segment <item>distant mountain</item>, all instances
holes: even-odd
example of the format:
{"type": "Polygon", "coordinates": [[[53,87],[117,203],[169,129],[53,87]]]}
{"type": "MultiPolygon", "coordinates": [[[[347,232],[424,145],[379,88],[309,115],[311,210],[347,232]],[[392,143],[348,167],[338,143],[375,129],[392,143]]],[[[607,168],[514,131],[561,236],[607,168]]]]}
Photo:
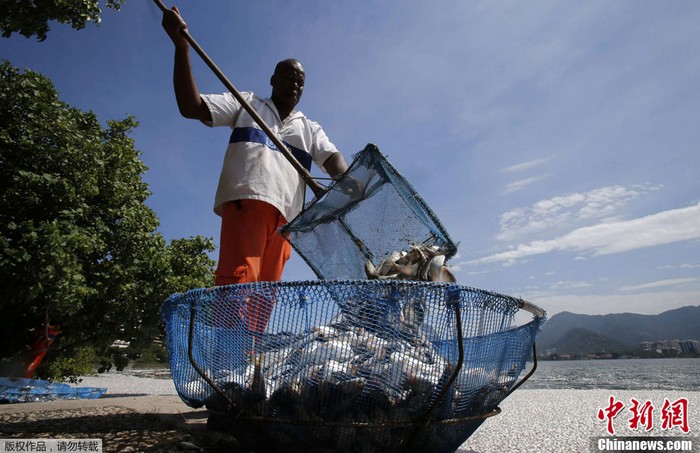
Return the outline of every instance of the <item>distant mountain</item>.
{"type": "Polygon", "coordinates": [[[689,306],[672,310],[656,315],[647,315],[628,313],[601,315],[584,315],[567,312],[558,313],[548,320],[537,340],[538,350],[544,353],[547,349],[556,348],[559,353],[579,354],[606,351],[620,351],[639,348],[641,342],[668,339],[700,339],[700,306],[689,306]]]}
{"type": "Polygon", "coordinates": [[[557,344],[557,352],[575,355],[581,355],[591,353],[602,352],[625,351],[630,349],[629,345],[624,343],[584,328],[572,328],[560,340],[557,344]]]}

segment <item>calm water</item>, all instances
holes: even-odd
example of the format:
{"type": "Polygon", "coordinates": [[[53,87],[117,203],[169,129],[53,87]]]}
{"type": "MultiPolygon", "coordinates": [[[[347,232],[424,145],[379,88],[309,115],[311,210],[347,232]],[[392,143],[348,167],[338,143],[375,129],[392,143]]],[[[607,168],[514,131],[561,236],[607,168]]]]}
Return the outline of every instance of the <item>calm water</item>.
{"type": "Polygon", "coordinates": [[[551,389],[622,389],[637,390],[641,389],[654,390],[689,390],[700,391],[700,359],[621,359],[617,360],[546,361],[540,361],[534,375],[520,388],[551,389]]]}

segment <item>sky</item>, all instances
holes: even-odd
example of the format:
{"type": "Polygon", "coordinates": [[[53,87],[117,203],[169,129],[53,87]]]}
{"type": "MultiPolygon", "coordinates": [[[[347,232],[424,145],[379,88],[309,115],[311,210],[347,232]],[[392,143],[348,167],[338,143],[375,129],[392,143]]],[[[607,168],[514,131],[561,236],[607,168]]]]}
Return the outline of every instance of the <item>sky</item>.
{"type": "MultiPolygon", "coordinates": [[[[181,0],[178,4],[191,34],[239,90],[270,96],[269,78],[277,61],[291,57],[301,59],[306,69],[306,88],[298,108],[321,125],[348,161],[367,144],[373,142],[427,202],[460,248],[449,263],[460,284],[527,299],[552,315],[564,311],[583,314],[632,313],[657,314],[677,307],[700,304],[700,53],[700,2],[689,0],[551,1],[391,0],[323,1],[181,0]]],[[[54,22],[44,43],[18,35],[0,39],[0,58],[50,77],[64,103],[96,114],[103,123],[133,115],[140,123],[132,135],[148,170],[144,177],[152,193],[147,202],[160,218],[159,230],[168,240],[199,235],[212,237],[218,245],[219,219],[211,209],[230,129],[207,127],[179,116],[172,91],[173,45],[161,27],[161,13],[152,1],[127,0],[119,13],[103,7],[102,22],[79,31],[54,22]]],[[[222,93],[226,88],[193,52],[195,78],[202,93],[222,93]]],[[[316,279],[306,264],[296,254],[287,265],[282,280],[316,279]]]]}

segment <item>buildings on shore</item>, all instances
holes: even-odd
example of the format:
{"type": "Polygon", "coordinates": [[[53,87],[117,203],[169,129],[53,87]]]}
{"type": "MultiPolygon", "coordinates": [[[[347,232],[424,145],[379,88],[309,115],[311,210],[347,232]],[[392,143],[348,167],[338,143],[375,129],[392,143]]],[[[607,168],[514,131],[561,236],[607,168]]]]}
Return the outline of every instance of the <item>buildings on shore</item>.
{"type": "Polygon", "coordinates": [[[559,360],[578,360],[636,358],[673,357],[700,357],[700,340],[675,340],[667,340],[647,341],[640,343],[640,348],[636,350],[632,349],[616,351],[603,351],[579,353],[569,353],[562,351],[557,351],[557,348],[548,349],[542,354],[537,355],[542,359],[559,360]]]}
{"type": "Polygon", "coordinates": [[[655,352],[659,354],[696,354],[700,353],[700,340],[661,340],[654,342],[642,342],[641,345],[642,350],[646,352],[655,352]]]}

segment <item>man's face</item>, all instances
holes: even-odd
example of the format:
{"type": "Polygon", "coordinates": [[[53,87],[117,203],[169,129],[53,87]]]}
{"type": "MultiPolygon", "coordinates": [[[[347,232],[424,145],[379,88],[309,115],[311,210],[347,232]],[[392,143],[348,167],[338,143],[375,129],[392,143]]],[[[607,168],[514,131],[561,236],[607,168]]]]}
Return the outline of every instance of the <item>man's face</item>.
{"type": "Polygon", "coordinates": [[[278,66],[270,81],[272,88],[272,98],[276,105],[283,106],[287,108],[292,109],[296,106],[301,98],[303,91],[305,79],[305,73],[302,65],[297,61],[283,63],[278,66]]]}

